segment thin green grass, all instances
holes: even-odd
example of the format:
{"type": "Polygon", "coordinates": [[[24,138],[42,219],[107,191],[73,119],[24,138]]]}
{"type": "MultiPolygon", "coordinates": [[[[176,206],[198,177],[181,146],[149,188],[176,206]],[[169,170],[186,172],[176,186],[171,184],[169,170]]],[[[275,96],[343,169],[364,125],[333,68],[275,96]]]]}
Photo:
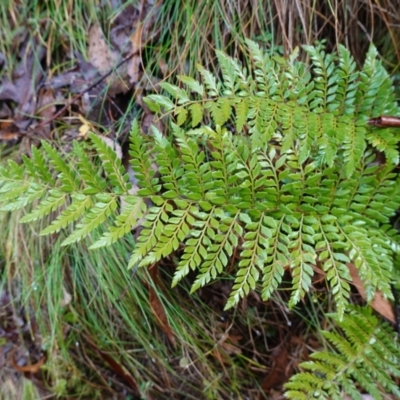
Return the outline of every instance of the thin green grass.
{"type": "MultiPolygon", "coordinates": [[[[25,1],[18,3],[12,0],[5,0],[0,3],[0,14],[2,28],[0,32],[0,50],[7,59],[7,66],[5,70],[10,76],[16,67],[19,46],[24,44],[27,39],[31,47],[43,46],[46,50],[46,69],[56,71],[58,66],[63,65],[65,69],[72,67],[75,63],[76,57],[75,52],[77,51],[85,57],[87,53],[87,34],[92,23],[98,22],[107,24],[114,11],[111,2],[102,2],[102,7],[97,0],[81,1],[58,0],[46,2],[36,0],[31,2],[25,1]]],[[[128,0],[125,5],[136,3],[128,0]]]]}
{"type": "MultiPolygon", "coordinates": [[[[168,341],[153,314],[149,300],[149,285],[153,284],[146,270],[139,270],[134,276],[126,268],[126,263],[134,244],[132,240],[118,243],[110,249],[97,251],[88,251],[84,244],[67,248],[60,248],[61,239],[46,243],[36,235],[41,227],[35,225],[23,226],[10,219],[6,222],[9,226],[7,241],[15,243],[7,266],[3,272],[14,285],[19,281],[20,295],[14,299],[15,309],[24,308],[27,319],[34,317],[38,324],[38,330],[31,334],[42,336],[42,347],[48,357],[44,370],[47,389],[62,397],[81,391],[87,394],[91,386],[81,387],[81,380],[92,381],[91,396],[95,392],[96,383],[103,379],[95,369],[88,371],[87,366],[77,359],[71,358],[71,349],[76,352],[76,346],[88,349],[92,357],[97,358],[86,342],[87,338],[103,351],[111,355],[133,375],[141,388],[143,397],[148,393],[168,393],[169,398],[180,398],[191,395],[183,398],[239,398],[241,389],[251,382],[256,386],[257,376],[243,367],[249,363],[242,355],[227,360],[228,365],[222,364],[215,357],[215,351],[220,351],[217,343],[224,331],[218,328],[219,315],[195,296],[190,297],[186,289],[165,294],[160,288],[154,287],[162,302],[177,343],[176,350],[168,341]],[[63,307],[67,292],[72,296],[71,302],[63,307]],[[182,295],[186,291],[186,301],[182,302],[182,295]]],[[[103,365],[102,373],[111,374],[109,367],[98,355],[96,364],[103,365]]],[[[108,390],[118,389],[111,385],[108,390]]]]}
{"type": "Polygon", "coordinates": [[[154,318],[149,301],[148,285],[152,282],[145,270],[139,270],[132,278],[132,273],[126,270],[126,261],[133,243],[118,244],[113,250],[89,253],[90,257],[82,258],[84,250],[79,248],[70,253],[71,268],[74,272],[77,294],[83,307],[78,310],[89,333],[101,332],[97,339],[97,345],[111,354],[115,354],[142,385],[150,390],[165,388],[173,399],[184,393],[194,399],[205,395],[209,398],[225,398],[238,389],[251,378],[251,373],[244,376],[241,368],[233,362],[223,374],[224,367],[215,362],[214,357],[206,356],[213,352],[216,345],[211,326],[204,322],[205,315],[211,324],[218,316],[195,296],[183,302],[179,293],[168,293],[167,297],[159,288],[155,288],[162,302],[177,343],[176,350],[170,344],[154,318]],[[213,381],[219,376],[217,386],[213,381]]]}

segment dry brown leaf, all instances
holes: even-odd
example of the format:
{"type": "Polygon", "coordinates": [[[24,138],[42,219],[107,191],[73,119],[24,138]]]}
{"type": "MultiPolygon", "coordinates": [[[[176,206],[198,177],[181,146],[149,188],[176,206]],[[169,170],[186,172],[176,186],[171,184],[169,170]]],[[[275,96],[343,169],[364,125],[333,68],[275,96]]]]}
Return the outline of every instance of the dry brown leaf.
{"type": "Polygon", "coordinates": [[[45,355],[36,363],[34,364],[21,366],[16,362],[14,357],[15,351],[11,353],[11,361],[13,368],[20,372],[26,372],[34,374],[38,372],[44,363],[46,359],[45,355]]]}
{"type": "MultiPolygon", "coordinates": [[[[396,322],[396,320],[393,309],[392,305],[388,299],[384,298],[381,292],[377,291],[374,298],[370,304],[374,309],[376,311],[387,319],[394,323],[396,322]]],[[[361,280],[357,269],[354,264],[348,263],[347,265],[349,269],[350,274],[352,278],[352,283],[357,289],[363,299],[367,302],[364,286],[361,280]]]]}
{"type": "Polygon", "coordinates": [[[12,120],[2,120],[4,121],[0,121],[0,141],[5,141],[9,142],[18,140],[20,134],[19,130],[15,125],[12,120]]]}
{"type": "MultiPolygon", "coordinates": [[[[174,334],[169,324],[168,319],[163,306],[155,290],[151,284],[149,286],[149,299],[151,308],[154,315],[159,326],[165,334],[172,345],[176,348],[176,343],[174,334]]],[[[156,264],[149,269],[150,275],[153,281],[156,287],[158,283],[158,268],[156,264]]]]}
{"type": "Polygon", "coordinates": [[[63,298],[61,299],[60,306],[63,307],[67,306],[71,301],[72,299],[72,295],[68,292],[64,286],[62,287],[63,293],[63,298]]]}
{"type": "Polygon", "coordinates": [[[130,40],[132,57],[127,66],[127,72],[129,76],[131,85],[137,85],[141,80],[142,76],[141,65],[142,64],[141,51],[145,43],[147,43],[155,33],[155,20],[161,5],[161,1],[155,2],[145,0],[141,2],[140,12],[136,16],[135,20],[132,22],[130,40]]]}
{"type": "MultiPolygon", "coordinates": [[[[92,123],[86,119],[81,115],[77,115],[82,124],[79,128],[79,133],[78,137],[82,138],[87,136],[88,132],[92,132],[96,131],[92,123]]],[[[114,150],[114,144],[111,139],[101,135],[98,136],[110,147],[114,150]]]]}
{"type": "Polygon", "coordinates": [[[140,51],[142,47],[142,31],[143,27],[139,26],[131,36],[131,46],[132,46],[131,50],[134,55],[128,64],[127,68],[127,72],[130,78],[130,83],[135,84],[139,82],[141,76],[140,71],[141,60],[140,51]]]}
{"type": "Polygon", "coordinates": [[[89,38],[88,53],[89,61],[96,67],[99,72],[103,75],[109,71],[117,62],[119,56],[116,52],[112,51],[106,41],[102,30],[99,24],[93,24],[89,31],[89,38]]]}
{"type": "MultiPolygon", "coordinates": [[[[40,79],[42,78],[43,70],[39,65],[45,54],[45,49],[38,44],[34,46],[35,50],[27,49],[27,43],[19,50],[20,62],[13,72],[10,80],[4,76],[0,82],[0,100],[10,100],[18,104],[13,110],[12,121],[15,128],[12,129],[12,133],[18,132],[19,134],[26,133],[27,128],[31,125],[37,105],[35,96],[36,86],[40,79]]],[[[14,138],[7,130],[3,135],[5,139],[9,140],[14,138]]]]}
{"type": "MultiPolygon", "coordinates": [[[[39,116],[41,121],[51,121],[56,113],[55,98],[53,89],[40,89],[38,97],[38,104],[36,112],[36,115],[39,116]]],[[[50,138],[51,126],[50,122],[44,125],[41,125],[39,129],[35,129],[35,135],[39,136],[43,138],[50,138]]]]}
{"type": "Polygon", "coordinates": [[[288,369],[289,361],[289,354],[287,350],[284,345],[280,345],[280,346],[274,349],[271,355],[273,359],[273,366],[271,370],[262,382],[261,386],[263,393],[259,393],[259,400],[264,399],[264,394],[266,394],[271,390],[279,387],[286,382],[288,378],[292,373],[292,369],[291,365],[288,369]]]}
{"type": "MultiPolygon", "coordinates": [[[[119,52],[111,49],[106,40],[102,30],[99,24],[95,24],[90,28],[89,35],[89,39],[88,56],[91,63],[100,73],[102,75],[104,75],[114,68],[121,60],[121,56],[119,52]]],[[[122,64],[119,69],[106,78],[108,86],[108,93],[113,96],[119,93],[125,93],[129,88],[127,82],[125,82],[126,74],[126,65],[122,64]]]]}

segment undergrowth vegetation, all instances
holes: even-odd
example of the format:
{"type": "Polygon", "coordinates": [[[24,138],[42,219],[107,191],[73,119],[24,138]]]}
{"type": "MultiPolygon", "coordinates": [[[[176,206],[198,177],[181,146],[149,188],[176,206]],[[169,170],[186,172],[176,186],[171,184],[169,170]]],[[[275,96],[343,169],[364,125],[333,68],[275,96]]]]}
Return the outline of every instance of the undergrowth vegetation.
{"type": "MultiPolygon", "coordinates": [[[[286,60],[263,52],[254,42],[248,41],[250,65],[246,68],[220,51],[218,57],[222,78],[199,66],[202,82],[188,76],[178,77],[187,89],[167,83],[160,85],[171,97],[155,94],[144,99],[152,111],[174,115],[177,123],[170,122],[171,135],[166,137],[153,125],[151,135],[142,135],[135,120],[130,137],[130,162],[135,182],[134,195],[128,174],[117,155],[104,140],[90,133],[93,154],[99,157],[104,176],[89,157],[87,149],[76,141],[73,145],[74,162],[71,166],[48,142],[42,142],[42,150],[32,146],[32,157],[23,156],[21,165],[11,161],[0,169],[1,210],[14,212],[38,201],[33,210],[19,220],[23,223],[36,221],[67,205],[51,223],[41,231],[41,235],[54,234],[74,223],[72,230],[60,245],[67,246],[92,236],[92,250],[111,245],[133,230],[141,229],[128,264],[130,268],[153,267],[184,246],[180,253],[172,283],[176,285],[192,270],[196,272],[191,291],[195,291],[216,279],[230,266],[230,275],[236,275],[225,309],[233,307],[252,290],[259,290],[264,301],[268,301],[281,284],[285,271],[290,271],[292,284],[288,304],[292,309],[312,288],[317,270],[325,279],[336,303],[337,319],[349,333],[348,341],[341,341],[337,335],[325,334],[339,349],[342,354],[318,353],[313,356],[326,363],[304,364],[306,368],[324,372],[310,381],[306,372],[291,380],[288,396],[295,399],[303,392],[319,398],[341,398],[344,393],[355,394],[357,382],[369,392],[380,368],[389,369],[382,387],[398,395],[392,376],[398,377],[400,371],[395,367],[400,349],[392,340],[393,331],[368,329],[368,325],[376,326],[377,318],[363,314],[345,315],[350,298],[351,270],[357,270],[369,303],[378,291],[385,298],[392,298],[391,286],[396,275],[395,262],[400,241],[398,232],[390,227],[389,220],[400,206],[400,183],[394,172],[399,160],[397,145],[399,137],[394,129],[369,127],[367,119],[383,115],[394,115],[399,113],[390,79],[377,56],[375,48],[371,46],[361,71],[357,71],[355,62],[347,49],[340,47],[337,55],[326,53],[322,44],[304,47],[312,59],[311,67],[296,60],[297,51],[286,60]],[[359,346],[371,345],[371,349],[379,355],[391,351],[394,359],[368,358],[371,366],[357,373],[351,367],[346,381],[333,379],[347,362],[365,364],[370,353],[358,351],[357,336],[366,338],[359,346]],[[106,220],[117,213],[115,220],[111,225],[106,220]],[[104,226],[109,226],[103,234],[97,230],[104,226]],[[379,151],[386,157],[379,161],[379,151]],[[373,346],[378,337],[379,348],[373,346]]],[[[381,390],[372,391],[377,399],[381,390]]]]}
{"type": "Polygon", "coordinates": [[[379,129],[367,125],[367,119],[384,115],[400,115],[392,82],[384,66],[397,77],[400,14],[394,2],[279,2],[147,2],[93,1],[15,2],[6,0],[0,3],[0,140],[9,140],[8,122],[13,121],[12,140],[23,138],[18,152],[9,146],[1,147],[1,196],[4,213],[0,213],[0,347],[9,364],[0,357],[0,397],[11,398],[146,398],[203,399],[264,398],[288,380],[286,396],[293,398],[361,398],[362,388],[377,399],[398,391],[398,347],[393,329],[372,314],[370,306],[352,307],[380,296],[380,304],[390,305],[390,285],[398,282],[398,235],[393,225],[399,201],[397,172],[399,135],[394,128],[379,129]],[[111,94],[109,80],[95,93],[86,93],[97,100],[88,105],[72,96],[92,84],[96,73],[89,45],[92,25],[101,26],[106,44],[119,53],[117,62],[128,54],[132,43],[139,72],[125,96],[111,94]],[[125,143],[122,161],[100,133],[125,143]],[[360,297],[352,286],[358,275],[364,292],[360,297]],[[148,132],[150,109],[159,118],[148,132]],[[54,85],[55,95],[45,102],[40,100],[54,85]],[[37,129],[35,123],[47,122],[48,130],[37,129]],[[52,141],[37,148],[39,137],[52,141]],[[23,93],[29,94],[4,98],[10,92],[23,93]],[[66,78],[71,86],[56,86],[66,78]],[[37,100],[37,107],[26,107],[37,100]]]}

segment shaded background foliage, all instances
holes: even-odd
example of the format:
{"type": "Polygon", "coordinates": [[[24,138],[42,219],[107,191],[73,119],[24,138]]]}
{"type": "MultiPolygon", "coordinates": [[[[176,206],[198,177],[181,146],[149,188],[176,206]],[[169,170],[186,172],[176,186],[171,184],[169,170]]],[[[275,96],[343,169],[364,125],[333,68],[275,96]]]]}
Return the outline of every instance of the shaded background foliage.
{"type": "MultiPolygon", "coordinates": [[[[288,315],[285,305],[287,298],[283,290],[265,305],[255,292],[234,311],[223,312],[231,283],[228,278],[202,290],[194,296],[188,294],[188,284],[170,291],[171,273],[176,260],[172,259],[159,266],[159,272],[139,270],[136,274],[125,269],[134,240],[119,243],[111,250],[88,253],[86,243],[66,249],[58,247],[64,237],[55,235],[47,239],[36,237],[40,227],[17,225],[20,214],[3,214],[0,220],[2,235],[0,250],[0,392],[4,399],[33,399],[51,395],[66,398],[167,398],[178,399],[251,398],[281,395],[280,387],[312,349],[329,345],[318,336],[318,330],[328,323],[315,317],[330,310],[330,296],[321,285],[301,308],[288,315]]],[[[400,5],[398,1],[282,1],[117,1],[77,1],[57,0],[53,2],[7,0],[0,3],[0,124],[1,158],[18,158],[42,138],[56,142],[61,152],[68,151],[71,139],[84,139],[88,129],[108,136],[126,160],[124,141],[133,117],[140,116],[144,130],[152,123],[153,117],[142,101],[143,96],[159,89],[159,83],[176,74],[194,74],[195,63],[200,63],[211,70],[218,71],[215,49],[221,49],[236,57],[243,57],[244,38],[249,37],[274,52],[287,56],[296,46],[326,39],[328,51],[334,51],[339,43],[346,45],[361,65],[371,41],[376,45],[388,69],[396,79],[400,55],[400,5]],[[118,69],[118,64],[131,55],[118,69]]]]}

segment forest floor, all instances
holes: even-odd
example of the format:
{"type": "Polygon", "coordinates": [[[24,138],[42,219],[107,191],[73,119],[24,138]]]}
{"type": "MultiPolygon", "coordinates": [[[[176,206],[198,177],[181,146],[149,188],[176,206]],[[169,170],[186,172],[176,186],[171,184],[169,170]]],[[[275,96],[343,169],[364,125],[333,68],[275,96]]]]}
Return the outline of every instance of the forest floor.
{"type": "MultiPolygon", "coordinates": [[[[134,273],[126,270],[126,262],[133,245],[133,238],[106,251],[89,252],[85,242],[69,250],[60,248],[58,237],[38,238],[34,228],[18,225],[18,215],[1,215],[0,222],[3,238],[0,250],[0,399],[165,399],[283,399],[282,387],[312,351],[320,346],[319,330],[330,325],[325,318],[315,318],[330,312],[330,295],[322,288],[295,310],[288,311],[284,288],[272,301],[263,302],[255,291],[234,310],[225,313],[224,308],[232,283],[228,278],[189,295],[190,280],[175,289],[169,289],[175,264],[172,258],[151,269],[134,273]]],[[[224,48],[234,55],[239,53],[246,35],[270,46],[279,54],[288,54],[298,42],[311,42],[317,35],[307,35],[307,29],[299,29],[292,41],[269,21],[282,21],[283,11],[274,2],[269,9],[251,9],[247,2],[234,2],[224,9],[216,1],[207,13],[202,12],[209,2],[196,6],[196,2],[153,2],[113,1],[101,8],[93,1],[79,3],[60,0],[53,7],[36,2],[3,2],[0,7],[4,19],[0,37],[0,161],[21,158],[21,154],[31,154],[31,146],[39,146],[41,140],[51,141],[63,154],[68,154],[73,140],[85,141],[89,132],[95,132],[119,153],[126,166],[129,160],[126,143],[133,119],[138,118],[145,133],[151,124],[158,122],[143,101],[144,96],[160,91],[159,83],[181,73],[192,74],[197,61],[215,68],[215,48],[224,48]],[[276,17],[263,19],[268,11],[276,17]],[[288,39],[278,43],[277,37],[288,39]]],[[[379,32],[400,20],[399,12],[389,5],[375,10],[379,32]]],[[[321,36],[334,37],[341,20],[326,16],[325,24],[319,20],[321,36]]],[[[359,36],[346,41],[349,47],[358,47],[360,60],[367,45],[359,36]]],[[[400,50],[396,47],[385,59],[395,72],[400,50]]],[[[382,49],[398,42],[399,31],[393,28],[389,45],[382,41],[382,49]]],[[[361,19],[348,20],[349,26],[365,24],[363,11],[358,10],[361,19]]],[[[301,28],[305,14],[292,12],[301,28]]]]}

